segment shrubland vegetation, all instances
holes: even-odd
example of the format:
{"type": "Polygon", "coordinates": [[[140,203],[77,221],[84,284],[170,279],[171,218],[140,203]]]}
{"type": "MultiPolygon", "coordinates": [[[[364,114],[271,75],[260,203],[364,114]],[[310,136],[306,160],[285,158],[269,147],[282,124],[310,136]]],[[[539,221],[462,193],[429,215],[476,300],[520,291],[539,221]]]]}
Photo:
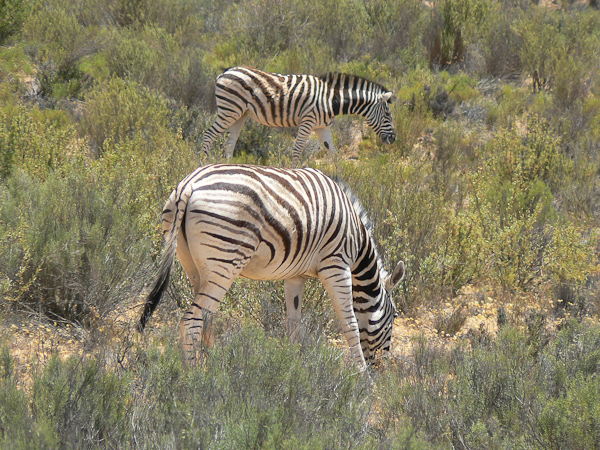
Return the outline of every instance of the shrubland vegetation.
{"type": "MultiPolygon", "coordinates": [[[[86,336],[87,356],[31,361],[27,370],[18,367],[7,342],[0,355],[0,441],[3,448],[109,447],[186,448],[598,448],[600,440],[600,331],[599,327],[600,150],[600,16],[595,3],[464,0],[344,0],[340,1],[220,0],[0,0],[0,318],[5,324],[31,313],[51,324],[75,324],[86,336]],[[381,83],[398,94],[393,110],[398,141],[385,147],[358,117],[337,118],[333,131],[340,153],[328,157],[315,140],[310,141],[303,162],[346,180],[368,208],[382,254],[391,265],[401,258],[407,263],[407,276],[395,298],[403,316],[420,318],[425,310],[434,311],[434,328],[440,336],[455,335],[470,312],[462,305],[467,292],[474,292],[482,309],[493,301],[497,308],[497,334],[481,329],[440,347],[423,337],[413,340],[410,352],[383,360],[369,381],[354,371],[325,339],[338,333],[326,296],[317,283],[308,284],[306,334],[302,346],[290,346],[284,339],[282,288],[278,283],[237,282],[229,294],[216,347],[204,353],[197,367],[184,367],[171,327],[141,343],[125,329],[111,339],[100,332],[114,310],[137,303],[151,279],[161,245],[158,216],[171,189],[200,162],[199,141],[214,117],[213,80],[226,67],[243,64],[284,73],[349,72],[381,83]]],[[[295,130],[270,129],[248,122],[237,143],[235,162],[289,166],[295,130]]],[[[190,295],[187,282],[179,269],[164,307],[183,306],[190,295]]],[[[222,161],[222,142],[216,142],[208,162],[222,161]]]]}

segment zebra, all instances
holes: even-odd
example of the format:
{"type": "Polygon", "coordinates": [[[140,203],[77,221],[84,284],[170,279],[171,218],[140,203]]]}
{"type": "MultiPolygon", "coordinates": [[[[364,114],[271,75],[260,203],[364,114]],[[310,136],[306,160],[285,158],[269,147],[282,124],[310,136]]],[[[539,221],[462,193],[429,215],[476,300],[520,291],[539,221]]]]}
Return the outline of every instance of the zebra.
{"type": "Polygon", "coordinates": [[[209,321],[235,279],[241,277],[257,280],[283,279],[288,334],[293,342],[300,325],[303,290],[308,278],[318,278],[330,296],[353,359],[362,371],[373,359],[377,350],[390,351],[392,324],[397,313],[390,291],[404,278],[405,266],[401,260],[390,275],[385,270],[374,243],[365,211],[351,191],[315,169],[289,169],[247,165],[217,164],[200,167],[183,179],[169,197],[162,214],[162,227],[166,242],[157,278],[146,300],[138,325],[142,331],[168,285],[175,252],[193,287],[194,300],[179,322],[181,345],[188,355],[193,354],[194,344],[203,341],[212,346],[213,336],[209,321]]]}
{"type": "Polygon", "coordinates": [[[228,160],[232,157],[235,145],[244,124],[249,117],[264,125],[272,127],[299,127],[293,150],[293,164],[297,167],[309,136],[314,131],[330,153],[335,151],[331,130],[331,125],[335,116],[345,114],[357,114],[365,117],[367,123],[380,137],[384,143],[389,144],[395,142],[396,136],[389,105],[394,99],[393,93],[378,84],[357,76],[335,73],[329,73],[320,77],[309,75],[282,75],[242,66],[228,69],[217,77],[215,93],[217,108],[217,118],[210,128],[204,134],[201,151],[206,155],[214,139],[229,129],[229,137],[225,147],[225,155],[228,160]]]}

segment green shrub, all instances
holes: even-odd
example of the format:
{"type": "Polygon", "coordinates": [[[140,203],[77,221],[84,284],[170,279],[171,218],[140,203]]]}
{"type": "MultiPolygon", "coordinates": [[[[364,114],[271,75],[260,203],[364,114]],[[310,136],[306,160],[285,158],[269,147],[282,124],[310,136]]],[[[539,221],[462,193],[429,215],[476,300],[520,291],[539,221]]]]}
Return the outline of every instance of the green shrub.
{"type": "Polygon", "coordinates": [[[232,66],[242,64],[264,67],[272,63],[274,55],[282,54],[286,52],[318,55],[329,60],[309,60],[309,66],[301,68],[303,72],[331,70],[334,62],[343,62],[357,58],[364,53],[365,36],[367,32],[365,4],[353,0],[341,1],[327,1],[316,4],[300,0],[283,4],[274,0],[259,0],[238,4],[234,3],[229,6],[220,20],[221,41],[215,46],[215,54],[218,61],[212,65],[232,66]],[[330,17],[337,17],[334,22],[330,17]]]}
{"type": "Polygon", "coordinates": [[[32,75],[34,68],[31,62],[25,53],[23,46],[15,46],[8,48],[0,48],[0,79],[11,81],[10,80],[13,76],[22,74],[27,75],[32,75]]]}
{"type": "Polygon", "coordinates": [[[74,126],[61,124],[60,118],[53,119],[52,114],[45,114],[36,109],[30,110],[21,105],[11,110],[7,108],[0,110],[0,180],[6,179],[16,168],[41,179],[46,179],[52,171],[60,169],[67,159],[67,153],[73,149],[76,138],[74,126]]]}
{"type": "Polygon", "coordinates": [[[435,347],[422,338],[414,342],[413,349],[407,356],[392,360],[377,381],[377,395],[380,407],[380,416],[391,423],[385,425],[387,429],[393,429],[393,424],[411,424],[414,433],[423,438],[431,445],[478,448],[597,448],[598,428],[598,403],[599,387],[597,376],[600,370],[598,346],[600,331],[597,325],[581,324],[573,321],[567,323],[554,340],[536,341],[529,332],[522,332],[508,325],[503,327],[496,338],[471,335],[469,341],[446,352],[435,347]]]}
{"type": "Polygon", "coordinates": [[[599,441],[600,437],[600,381],[596,379],[589,379],[579,376],[567,382],[565,397],[560,397],[549,401],[545,406],[538,420],[543,442],[550,448],[591,449],[600,449],[599,441]]]}
{"type": "Polygon", "coordinates": [[[419,31],[425,26],[426,14],[422,2],[411,0],[406,0],[395,2],[381,0],[364,2],[367,29],[370,31],[368,41],[373,57],[390,65],[399,65],[397,73],[401,73],[405,68],[413,67],[425,61],[425,49],[422,44],[419,31]]]}
{"type": "Polygon", "coordinates": [[[39,68],[37,77],[40,85],[40,94],[47,97],[62,98],[63,96],[79,98],[84,84],[79,64],[83,59],[97,51],[100,46],[100,41],[97,30],[92,27],[84,27],[66,5],[56,4],[46,4],[28,17],[23,27],[23,34],[29,43],[29,52],[39,68]]]}
{"type": "Polygon", "coordinates": [[[508,84],[501,87],[495,95],[495,102],[491,103],[488,109],[486,119],[486,123],[490,125],[495,125],[502,128],[512,128],[517,117],[521,117],[527,109],[528,104],[531,100],[531,95],[526,88],[508,84]]]}
{"type": "MultiPolygon", "coordinates": [[[[480,74],[496,77],[506,76],[521,71],[520,55],[521,43],[518,36],[513,27],[514,22],[519,18],[525,8],[521,8],[519,4],[512,5],[508,2],[491,2],[488,12],[479,29],[480,36],[473,46],[472,52],[480,52],[483,62],[482,67],[477,70],[480,74]]],[[[471,62],[477,69],[476,60],[471,62]]]]}
{"type": "Polygon", "coordinates": [[[598,238],[595,234],[577,229],[573,223],[558,223],[552,230],[552,237],[549,243],[547,255],[545,255],[544,266],[550,276],[554,277],[556,282],[563,283],[576,283],[581,285],[585,284],[587,278],[598,270],[595,253],[591,244],[597,242],[598,238]]]}
{"type": "Polygon", "coordinates": [[[439,346],[422,336],[414,339],[408,352],[382,361],[378,370],[371,372],[371,383],[345,362],[341,350],[329,346],[320,335],[308,335],[298,344],[291,344],[256,325],[229,324],[219,335],[214,348],[203,350],[196,362],[186,363],[174,337],[176,329],[166,329],[155,343],[134,344],[130,353],[117,364],[112,358],[115,343],[98,350],[97,356],[61,359],[57,355],[33,367],[31,389],[18,387],[11,356],[5,345],[0,355],[0,442],[7,448],[101,447],[186,448],[409,448],[414,449],[487,446],[491,448],[597,448],[600,357],[600,327],[589,322],[566,321],[556,336],[547,335],[541,315],[535,315],[526,331],[505,324],[495,338],[482,332],[468,334],[461,343],[439,346]],[[538,340],[534,337],[546,333],[546,339],[538,340]]]}
{"type": "Polygon", "coordinates": [[[75,166],[61,174],[53,172],[45,182],[21,172],[12,175],[3,191],[0,232],[3,244],[0,271],[4,286],[8,286],[5,296],[17,308],[28,305],[53,317],[60,317],[71,321],[86,322],[99,315],[103,316],[113,309],[126,293],[136,292],[144,283],[143,274],[150,243],[139,239],[143,232],[123,207],[120,191],[105,185],[105,189],[97,189],[91,178],[75,166]]]}
{"type": "Polygon", "coordinates": [[[10,37],[18,33],[21,29],[25,20],[30,12],[30,7],[26,1],[22,0],[2,0],[0,3],[0,44],[4,44],[10,37]]]}
{"type": "Polygon", "coordinates": [[[467,75],[458,75],[447,78],[449,79],[445,82],[450,98],[458,103],[467,102],[471,101],[477,98],[479,94],[476,88],[477,84],[475,79],[467,75]]]}
{"type": "Polygon", "coordinates": [[[593,14],[582,15],[578,12],[554,12],[542,7],[532,7],[513,26],[522,43],[520,51],[520,57],[522,64],[532,78],[534,91],[549,88],[556,87],[555,93],[558,103],[563,106],[570,106],[588,88],[590,77],[589,59],[588,55],[593,53],[599,44],[597,33],[598,16],[593,14]]]}
{"type": "Polygon", "coordinates": [[[143,84],[151,80],[153,76],[153,70],[157,67],[160,54],[152,46],[148,39],[152,37],[152,28],[144,28],[142,32],[132,29],[127,29],[119,30],[114,37],[105,55],[107,66],[111,74],[117,77],[124,78],[130,77],[135,80],[143,84]]]}
{"type": "Polygon", "coordinates": [[[187,42],[190,37],[182,33],[170,34],[164,29],[148,25],[141,29],[124,29],[115,34],[111,43],[103,54],[109,71],[114,76],[133,79],[142,85],[162,93],[188,108],[197,107],[208,109],[214,102],[214,82],[217,72],[207,66],[205,52],[198,47],[196,42],[187,42]]]}
{"type": "Polygon", "coordinates": [[[516,22],[514,26],[517,34],[521,40],[520,58],[524,67],[532,78],[534,92],[552,84],[552,78],[555,72],[555,64],[556,52],[561,36],[559,25],[556,15],[544,8],[531,8],[524,17],[516,22]]]}
{"type": "Polygon", "coordinates": [[[469,214],[481,233],[483,252],[495,256],[487,261],[490,276],[506,288],[513,286],[523,289],[542,280],[544,255],[553,250],[548,245],[552,225],[558,216],[553,205],[552,189],[558,189],[565,176],[566,160],[559,150],[559,142],[550,135],[546,124],[532,117],[529,121],[527,134],[523,137],[514,132],[502,132],[488,144],[487,157],[482,168],[473,175],[471,189],[473,193],[469,214]]]}
{"type": "Polygon", "coordinates": [[[61,361],[58,355],[54,355],[40,373],[34,377],[31,408],[37,431],[42,438],[46,446],[53,447],[60,446],[67,442],[73,447],[84,448],[92,448],[102,446],[120,446],[128,437],[130,426],[128,419],[133,398],[127,377],[121,377],[107,371],[101,362],[85,359],[70,358],[66,361],[61,361]]]}
{"type": "Polygon", "coordinates": [[[155,147],[160,134],[167,132],[169,113],[165,100],[155,93],[133,81],[127,81],[117,78],[112,78],[107,84],[99,86],[88,93],[86,100],[87,106],[82,123],[82,130],[90,139],[96,154],[100,155],[109,147],[120,143],[128,139],[133,140],[140,136],[146,141],[149,152],[155,147]]]}
{"type": "Polygon", "coordinates": [[[35,448],[37,444],[37,440],[33,428],[33,421],[28,409],[28,400],[26,394],[16,387],[16,377],[14,371],[14,362],[6,345],[2,345],[0,352],[0,445],[3,448],[35,448]]]}
{"type": "Polygon", "coordinates": [[[467,46],[474,41],[480,27],[488,15],[489,3],[479,0],[445,0],[434,6],[433,12],[429,26],[424,37],[428,51],[430,66],[444,68],[454,63],[462,63],[466,54],[467,46]]]}
{"type": "Polygon", "coordinates": [[[162,355],[155,350],[148,354],[147,377],[141,387],[146,400],[134,410],[134,425],[139,437],[156,449],[171,444],[181,448],[296,448],[300,443],[300,448],[344,448],[350,439],[356,448],[366,447],[370,440],[364,426],[370,410],[369,391],[363,377],[354,375],[345,365],[338,350],[329,349],[321,342],[295,346],[271,337],[257,327],[244,327],[222,337],[215,347],[205,354],[201,367],[193,370],[183,370],[180,352],[169,346],[162,355]]]}

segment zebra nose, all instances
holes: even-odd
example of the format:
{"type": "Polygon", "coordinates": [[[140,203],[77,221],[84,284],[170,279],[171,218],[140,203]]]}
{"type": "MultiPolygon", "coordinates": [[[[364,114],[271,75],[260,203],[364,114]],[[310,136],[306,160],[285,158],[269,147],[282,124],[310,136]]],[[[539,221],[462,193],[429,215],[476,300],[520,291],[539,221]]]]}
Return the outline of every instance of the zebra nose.
{"type": "Polygon", "coordinates": [[[391,144],[395,142],[396,136],[395,134],[390,134],[385,137],[384,142],[387,144],[391,144]]]}

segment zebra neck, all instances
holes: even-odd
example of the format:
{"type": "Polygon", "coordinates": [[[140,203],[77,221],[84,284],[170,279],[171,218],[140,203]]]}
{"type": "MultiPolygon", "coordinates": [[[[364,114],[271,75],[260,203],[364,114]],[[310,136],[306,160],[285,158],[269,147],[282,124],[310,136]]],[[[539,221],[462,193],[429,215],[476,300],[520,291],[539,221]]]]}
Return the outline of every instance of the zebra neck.
{"type": "Polygon", "coordinates": [[[381,281],[379,262],[376,254],[372,245],[368,245],[352,270],[352,277],[353,291],[355,302],[359,304],[363,304],[370,309],[376,310],[381,307],[378,301],[384,288],[381,281]]]}
{"type": "Polygon", "coordinates": [[[363,115],[369,110],[369,106],[375,101],[381,89],[379,86],[367,80],[350,75],[342,74],[332,74],[327,81],[329,85],[332,110],[335,115],[356,114],[363,115]]]}
{"type": "Polygon", "coordinates": [[[363,91],[339,90],[334,93],[333,100],[332,109],[336,115],[341,115],[354,114],[363,115],[367,112],[368,108],[366,108],[372,101],[372,95],[368,92],[363,91]]]}

